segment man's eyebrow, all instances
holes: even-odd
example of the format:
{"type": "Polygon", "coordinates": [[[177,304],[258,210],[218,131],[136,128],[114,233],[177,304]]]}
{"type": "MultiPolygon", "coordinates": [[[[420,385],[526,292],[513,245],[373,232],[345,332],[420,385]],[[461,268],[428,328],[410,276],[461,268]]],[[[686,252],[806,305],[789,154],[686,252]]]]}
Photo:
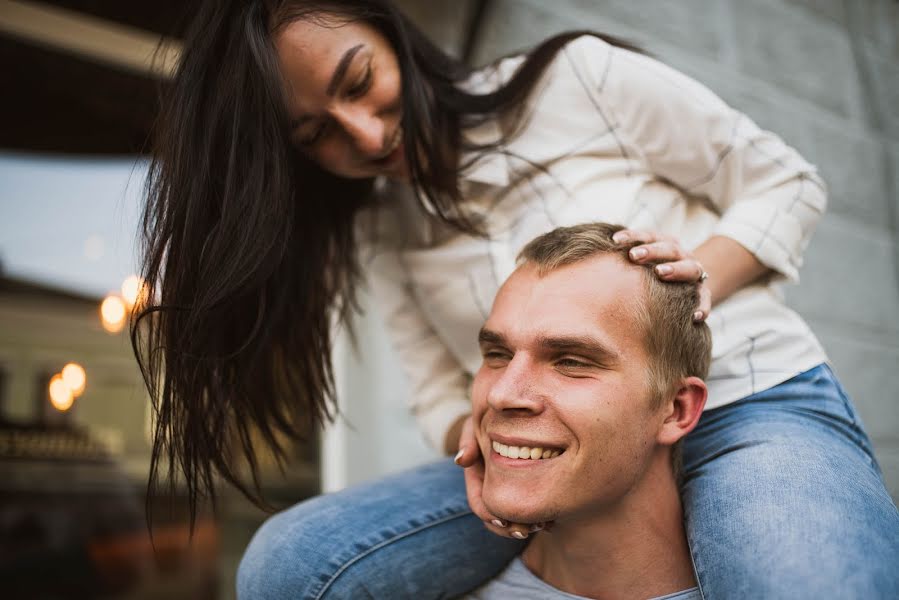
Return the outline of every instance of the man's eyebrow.
{"type": "Polygon", "coordinates": [[[502,334],[483,327],[479,330],[478,340],[479,344],[492,344],[506,346],[507,344],[506,338],[502,334]]]}
{"type": "MultiPolygon", "coordinates": [[[[569,352],[591,357],[604,362],[616,362],[619,358],[619,353],[595,337],[586,335],[572,335],[558,336],[542,335],[537,338],[537,347],[547,353],[556,353],[569,352]]],[[[492,344],[505,347],[509,346],[507,339],[503,334],[489,329],[485,326],[479,331],[478,340],[479,344],[492,344]]]]}
{"type": "Polygon", "coordinates": [[[557,352],[572,352],[589,356],[608,361],[616,361],[620,354],[598,339],[591,336],[574,335],[572,336],[540,336],[538,339],[538,347],[548,351],[557,352]]]}
{"type": "Polygon", "coordinates": [[[326,89],[327,96],[333,96],[346,74],[351,62],[354,57],[364,46],[364,44],[358,44],[345,52],[341,58],[326,89]]]}

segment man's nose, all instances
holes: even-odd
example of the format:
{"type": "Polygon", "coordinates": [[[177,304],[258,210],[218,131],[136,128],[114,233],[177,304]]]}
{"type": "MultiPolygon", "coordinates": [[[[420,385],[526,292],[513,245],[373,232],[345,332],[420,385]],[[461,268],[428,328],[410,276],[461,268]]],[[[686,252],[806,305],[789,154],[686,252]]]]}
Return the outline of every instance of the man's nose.
{"type": "Polygon", "coordinates": [[[498,378],[494,381],[487,394],[488,405],[495,411],[518,411],[535,414],[542,412],[544,408],[544,395],[540,390],[535,365],[525,357],[517,355],[503,368],[498,378]]]}
{"type": "Polygon", "coordinates": [[[376,114],[361,107],[352,107],[340,110],[335,116],[348,137],[360,154],[367,158],[379,158],[384,151],[385,131],[384,121],[376,114]]]}

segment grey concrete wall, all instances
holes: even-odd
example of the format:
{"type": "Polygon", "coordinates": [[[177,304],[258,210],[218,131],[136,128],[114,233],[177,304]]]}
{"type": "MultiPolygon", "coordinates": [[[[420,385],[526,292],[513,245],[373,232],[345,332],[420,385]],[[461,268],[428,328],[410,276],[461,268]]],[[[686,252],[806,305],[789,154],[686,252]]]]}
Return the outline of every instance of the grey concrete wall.
{"type": "Polygon", "coordinates": [[[889,0],[640,0],[561,0],[551,3],[538,0],[494,0],[487,14],[476,47],[475,62],[485,62],[496,56],[527,47],[550,34],[567,29],[592,28],[634,40],[657,57],[701,81],[766,128],[776,132],[818,166],[830,189],[830,206],[808,250],[801,285],[784,288],[788,302],[808,320],[824,344],[839,376],[856,402],[874,442],[891,492],[899,498],[899,267],[897,245],[899,214],[899,3],[889,0]]]}
{"type": "MultiPolygon", "coordinates": [[[[899,3],[889,0],[684,0],[493,0],[484,16],[476,42],[474,63],[482,63],[515,50],[526,48],[554,33],[570,29],[591,28],[628,38],[671,65],[695,77],[768,129],[776,132],[818,166],[830,188],[830,206],[807,253],[801,285],[784,289],[789,303],[808,320],[824,344],[840,377],[858,406],[873,440],[891,492],[899,498],[899,252],[899,39],[899,3]]],[[[459,50],[473,3],[404,1],[399,3],[447,49],[459,50]]],[[[357,431],[351,437],[348,452],[354,459],[370,449],[375,436],[357,431]]],[[[383,373],[374,378],[394,393],[404,393],[401,381],[384,381],[383,373]]],[[[355,398],[347,398],[348,414],[366,415],[355,398]]],[[[383,360],[383,339],[366,340],[383,360]]],[[[369,476],[385,467],[381,462],[374,470],[363,468],[369,476]]],[[[395,443],[410,447],[410,438],[403,437],[395,443]]]]}

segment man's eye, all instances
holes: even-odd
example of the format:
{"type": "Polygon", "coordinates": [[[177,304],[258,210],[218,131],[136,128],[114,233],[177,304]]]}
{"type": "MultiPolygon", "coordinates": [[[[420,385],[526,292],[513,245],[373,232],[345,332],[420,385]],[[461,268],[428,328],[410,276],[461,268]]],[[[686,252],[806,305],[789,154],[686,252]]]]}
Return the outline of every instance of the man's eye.
{"type": "Polygon", "coordinates": [[[591,365],[585,362],[576,359],[570,358],[564,358],[556,361],[556,365],[563,368],[587,368],[591,366],[591,365]]]}
{"type": "Polygon", "coordinates": [[[350,88],[347,90],[347,94],[351,97],[358,97],[364,94],[370,87],[372,80],[372,68],[369,66],[366,71],[361,80],[360,80],[350,88]]]}
{"type": "Polygon", "coordinates": [[[509,360],[509,356],[506,352],[491,350],[493,351],[487,351],[482,353],[484,361],[494,362],[505,361],[509,360]]]}

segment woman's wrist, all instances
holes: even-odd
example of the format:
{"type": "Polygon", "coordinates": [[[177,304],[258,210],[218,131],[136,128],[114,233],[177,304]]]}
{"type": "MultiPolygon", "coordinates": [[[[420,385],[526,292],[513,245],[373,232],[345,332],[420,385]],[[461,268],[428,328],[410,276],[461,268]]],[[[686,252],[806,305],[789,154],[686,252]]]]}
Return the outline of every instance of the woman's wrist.
{"type": "Polygon", "coordinates": [[[463,425],[470,415],[466,414],[458,418],[451,426],[447,432],[444,443],[444,453],[448,455],[455,455],[459,448],[459,442],[463,425]]]}
{"type": "Polygon", "coordinates": [[[722,236],[712,236],[694,250],[693,255],[698,259],[709,276],[705,283],[711,294],[711,302],[713,307],[737,291],[756,281],[771,270],[764,265],[748,250],[735,240],[722,236]]]}

